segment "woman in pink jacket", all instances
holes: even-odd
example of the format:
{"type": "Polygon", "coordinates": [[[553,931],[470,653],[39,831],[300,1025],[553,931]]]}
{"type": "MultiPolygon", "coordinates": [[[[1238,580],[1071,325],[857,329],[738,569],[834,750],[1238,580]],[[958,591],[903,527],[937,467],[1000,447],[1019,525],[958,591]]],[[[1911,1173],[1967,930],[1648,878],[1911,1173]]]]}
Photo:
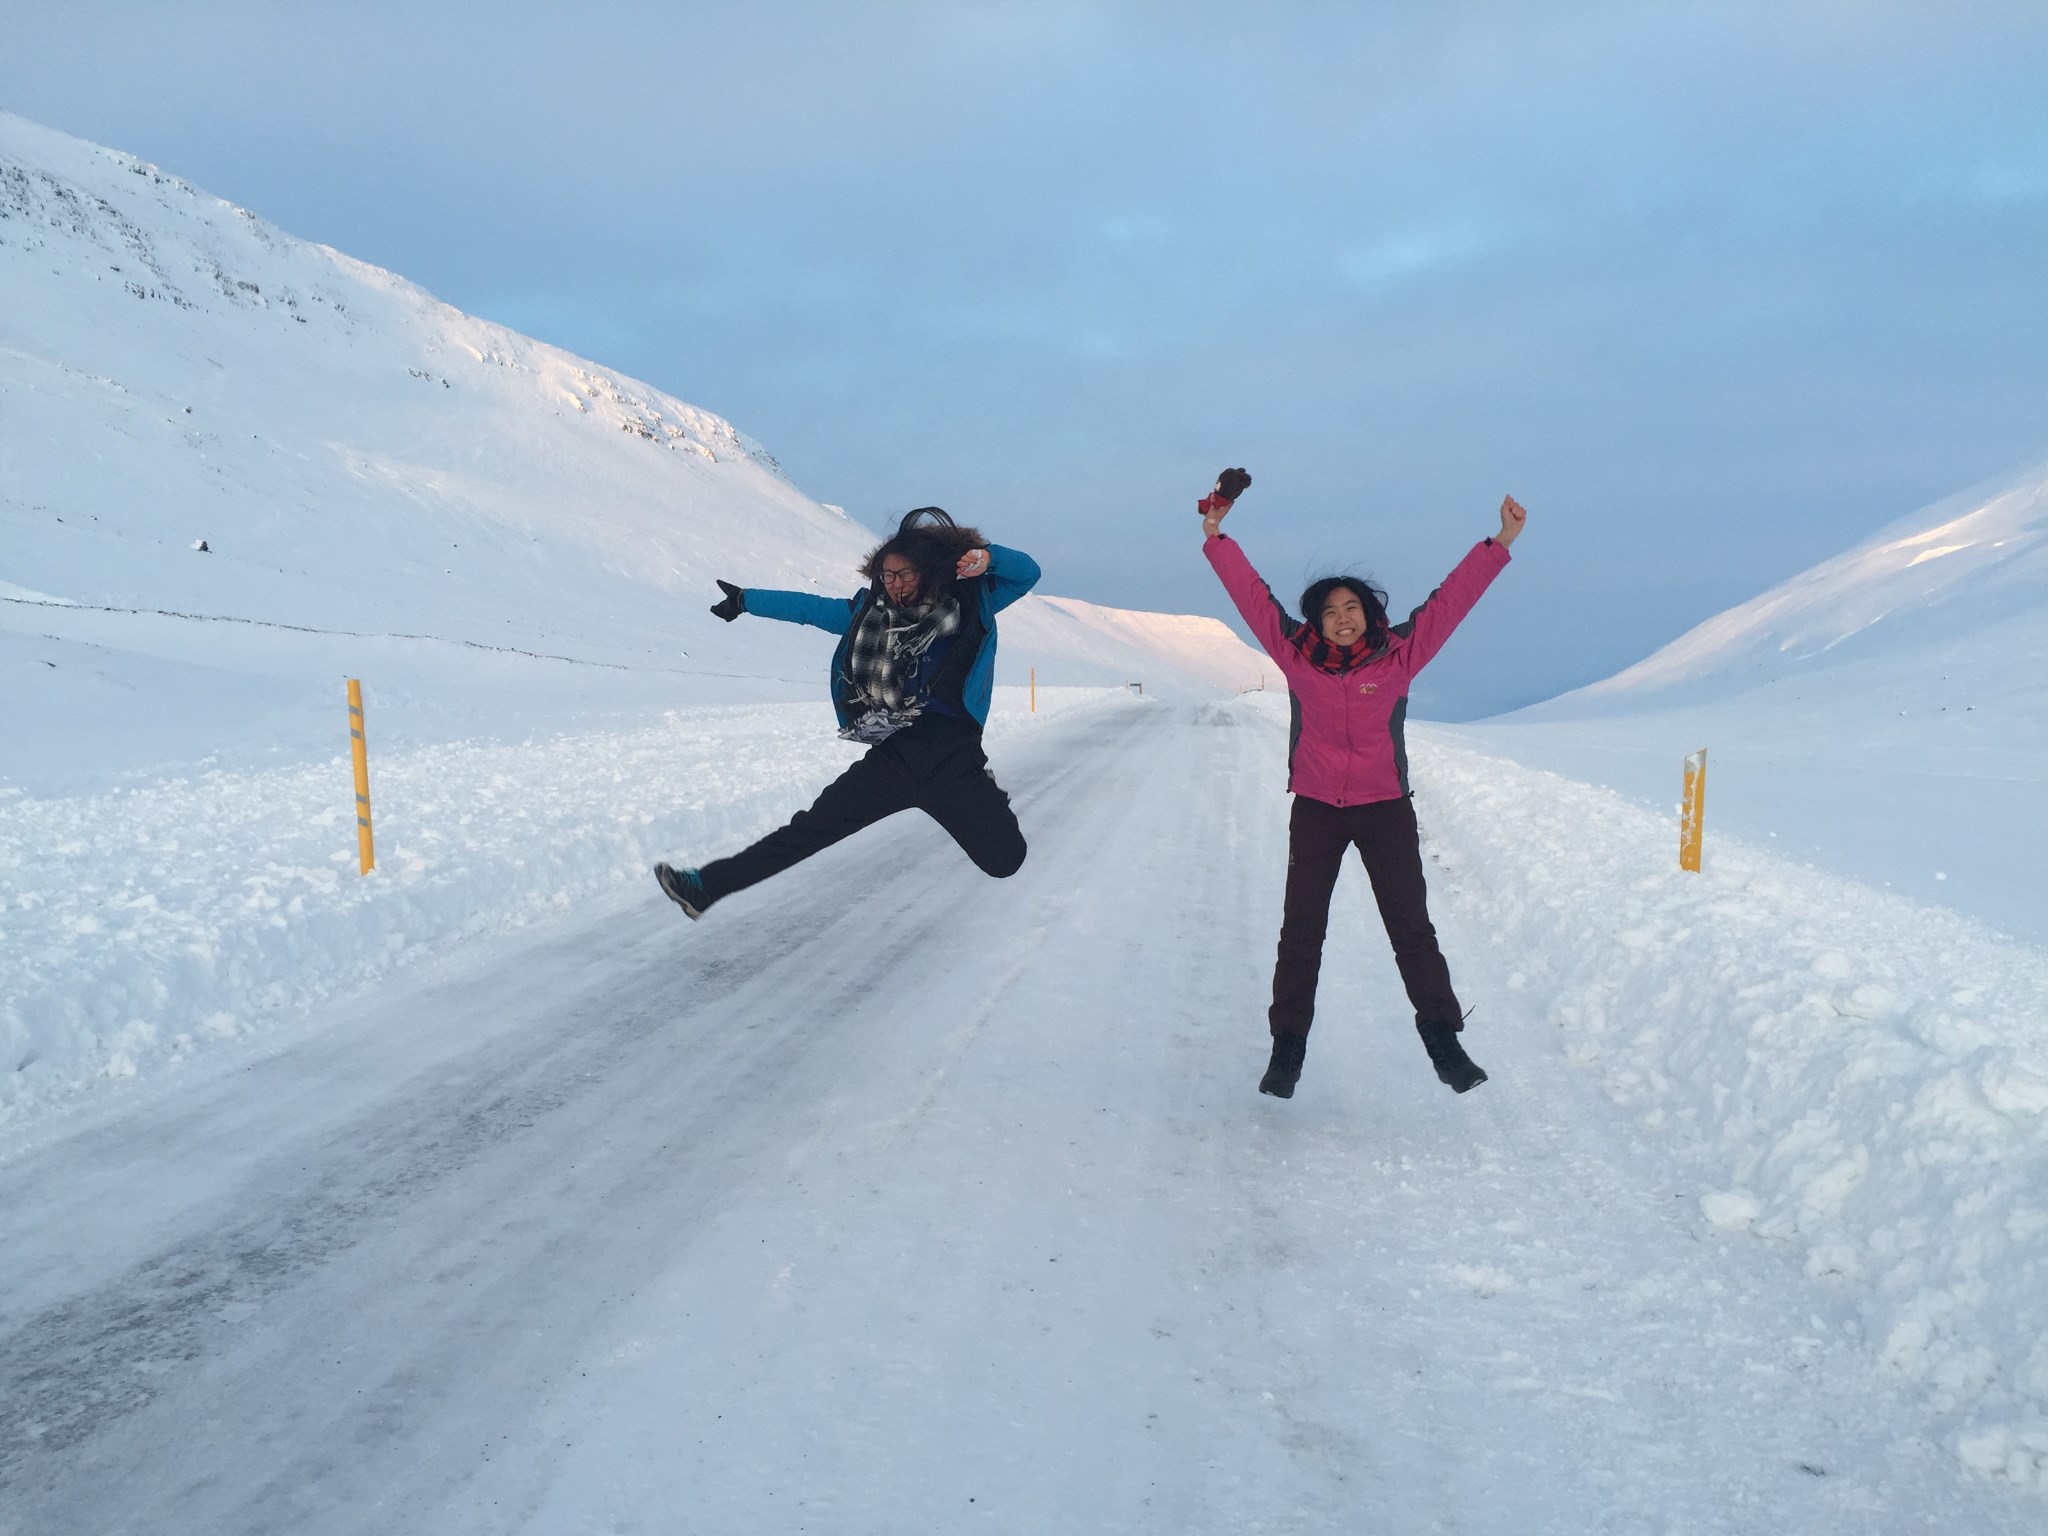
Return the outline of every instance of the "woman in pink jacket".
{"type": "Polygon", "coordinates": [[[1403,725],[1411,683],[1509,561],[1508,549],[1525,525],[1527,512],[1510,496],[1503,501],[1499,532],[1476,545],[1429,598],[1402,623],[1389,624],[1381,591],[1354,576],[1334,576],[1312,583],[1301,597],[1306,623],[1288,614],[1221,525],[1250,476],[1231,469],[1201,503],[1206,555],[1248,626],[1285,676],[1293,699],[1289,787],[1293,794],[1284,913],[1269,1018],[1273,1054],[1259,1089],[1281,1098],[1293,1096],[1312,1020],[1331,895],[1347,846],[1360,853],[1426,1048],[1440,1079],[1460,1094],[1488,1080],[1461,1045],[1462,1013],[1428,913],[1416,818],[1410,799],[1403,725]]]}

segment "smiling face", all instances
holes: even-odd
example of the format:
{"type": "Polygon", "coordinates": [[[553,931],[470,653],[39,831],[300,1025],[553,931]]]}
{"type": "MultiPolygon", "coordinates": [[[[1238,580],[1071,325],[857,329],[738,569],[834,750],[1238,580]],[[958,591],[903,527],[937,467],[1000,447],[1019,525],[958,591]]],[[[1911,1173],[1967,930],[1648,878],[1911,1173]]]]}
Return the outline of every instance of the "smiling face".
{"type": "Polygon", "coordinates": [[[1363,637],[1367,630],[1367,612],[1357,592],[1348,587],[1339,586],[1331,592],[1319,616],[1319,627],[1325,639],[1338,646],[1349,646],[1363,637]]]}
{"type": "Polygon", "coordinates": [[[918,600],[921,587],[921,576],[916,566],[906,556],[892,552],[884,558],[878,574],[883,594],[890,604],[899,608],[915,604],[918,600]]]}

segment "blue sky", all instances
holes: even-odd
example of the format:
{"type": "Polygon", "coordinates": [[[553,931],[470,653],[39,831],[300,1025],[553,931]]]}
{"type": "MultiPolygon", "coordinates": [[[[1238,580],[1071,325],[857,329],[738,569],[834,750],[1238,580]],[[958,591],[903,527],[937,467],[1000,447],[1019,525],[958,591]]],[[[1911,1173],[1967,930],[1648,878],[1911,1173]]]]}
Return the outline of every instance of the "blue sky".
{"type": "Polygon", "coordinates": [[[1376,575],[1401,607],[1419,600],[1514,491],[1533,511],[1516,563],[1418,691],[1417,713],[1456,717],[1511,706],[1593,679],[1922,504],[2048,452],[2048,9],[2035,4],[1089,5],[1032,4],[648,5],[117,5],[0,0],[0,107],[143,156],[298,233],[403,273],[452,303],[599,360],[725,415],[772,448],[801,487],[873,524],[932,501],[1041,557],[1050,591],[1130,606],[1223,613],[1190,506],[1226,462],[1255,473],[1236,531],[1283,596],[1337,566],[1376,575]]]}

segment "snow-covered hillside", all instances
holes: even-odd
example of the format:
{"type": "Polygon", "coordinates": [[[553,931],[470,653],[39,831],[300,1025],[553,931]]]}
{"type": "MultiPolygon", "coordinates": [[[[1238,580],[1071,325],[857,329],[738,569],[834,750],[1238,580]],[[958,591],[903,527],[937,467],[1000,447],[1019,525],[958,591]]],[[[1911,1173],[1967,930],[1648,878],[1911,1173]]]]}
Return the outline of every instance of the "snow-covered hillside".
{"type": "MultiPolygon", "coordinates": [[[[1616,676],[1529,711],[1544,716],[1655,704],[1663,707],[1746,691],[1875,656],[1894,666],[1913,666],[1916,652],[1934,650],[1942,662],[1930,675],[1952,681],[1957,695],[1980,683],[2001,692],[2017,680],[2023,697],[2048,698],[2048,679],[2013,665],[2012,640],[2024,647],[2048,632],[2048,462],[1958,494],[1896,521],[1861,544],[1698,626],[1616,676]]],[[[1914,681],[1928,681],[1930,669],[1916,666],[1914,681]]],[[[1927,700],[1937,708],[1950,702],[1945,693],[1927,700]]]]}
{"type": "Polygon", "coordinates": [[[1888,526],[1865,543],[1715,617],[1615,677],[1514,714],[1457,730],[1490,749],[1662,805],[1676,799],[1684,754],[1709,748],[1708,834],[1733,832],[1908,895],[1953,906],[2038,943],[2048,938],[2038,852],[2048,838],[2048,463],[1947,499],[1888,526]]]}
{"type": "Polygon", "coordinates": [[[419,630],[490,644],[538,646],[559,615],[588,626],[580,642],[603,657],[673,653],[648,593],[695,601],[705,568],[748,564],[759,584],[799,585],[858,556],[868,534],[791,488],[765,453],[722,420],[556,350],[459,313],[391,274],[290,237],[150,166],[7,117],[0,119],[0,266],[10,582],[78,603],[197,612],[330,629],[419,630]]]}
{"type": "MultiPolygon", "coordinates": [[[[327,750],[338,677],[359,672],[386,692],[385,740],[449,740],[645,716],[650,708],[740,699],[816,697],[824,657],[815,634],[710,618],[714,575],[751,585],[848,592],[874,533],[792,487],[766,451],[720,418],[592,363],[454,310],[397,276],[308,243],[130,157],[0,114],[0,704],[13,722],[0,776],[52,788],[77,771],[327,750]]],[[[1070,685],[1133,681],[1227,692],[1256,680],[1259,659],[1216,621],[1031,603],[1005,631],[1000,680],[1070,685]]],[[[990,528],[991,536],[1029,548],[1029,529],[990,528]]]]}

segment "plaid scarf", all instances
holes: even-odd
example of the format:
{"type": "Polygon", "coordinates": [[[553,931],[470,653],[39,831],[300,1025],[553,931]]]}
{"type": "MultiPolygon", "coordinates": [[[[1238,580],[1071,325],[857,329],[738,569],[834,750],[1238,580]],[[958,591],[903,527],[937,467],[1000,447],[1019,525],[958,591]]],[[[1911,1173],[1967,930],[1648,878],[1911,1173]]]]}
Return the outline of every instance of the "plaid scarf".
{"type": "Polygon", "coordinates": [[[1340,675],[1364,664],[1381,648],[1385,638],[1384,633],[1376,637],[1370,627],[1365,635],[1348,646],[1339,646],[1327,640],[1313,623],[1303,622],[1289,634],[1290,642],[1306,661],[1317,669],[1333,675],[1340,675]]]}
{"type": "Polygon", "coordinates": [[[904,692],[904,674],[915,684],[930,680],[917,678],[923,659],[938,640],[959,633],[963,620],[959,599],[950,595],[941,600],[897,609],[881,597],[873,597],[858,619],[850,641],[845,675],[847,706],[858,718],[838,734],[848,739],[875,742],[915,720],[925,704],[925,694],[904,692]]]}

